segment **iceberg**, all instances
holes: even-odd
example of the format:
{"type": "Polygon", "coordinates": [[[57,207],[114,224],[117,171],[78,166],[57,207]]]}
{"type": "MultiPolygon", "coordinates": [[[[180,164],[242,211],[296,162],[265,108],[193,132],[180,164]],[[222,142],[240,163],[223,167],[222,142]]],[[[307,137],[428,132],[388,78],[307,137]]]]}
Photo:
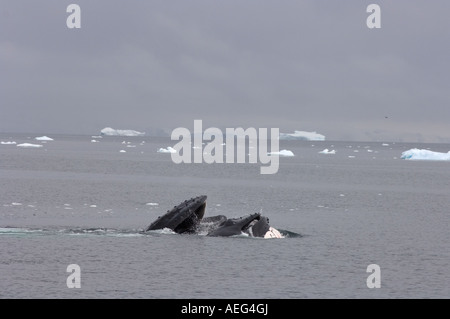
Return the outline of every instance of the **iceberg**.
{"type": "Polygon", "coordinates": [[[402,153],[401,158],[401,159],[412,160],[438,160],[445,161],[450,160],[450,151],[447,153],[436,152],[424,149],[419,149],[415,148],[409,150],[402,153]]]}
{"type": "Polygon", "coordinates": [[[128,130],[114,129],[110,127],[107,127],[101,130],[101,135],[112,136],[144,136],[145,134],[145,132],[140,132],[133,130],[128,130]]]}
{"type": "Polygon", "coordinates": [[[279,139],[282,140],[297,140],[316,141],[323,141],[325,140],[325,136],[316,132],[297,131],[297,130],[293,132],[295,133],[280,133],[279,135],[279,139]]]}
{"type": "Polygon", "coordinates": [[[335,150],[331,150],[331,151],[327,149],[325,149],[321,151],[318,153],[323,154],[336,154],[336,151],[335,150]]]}
{"type": "Polygon", "coordinates": [[[176,153],[176,150],[169,146],[169,147],[166,148],[168,149],[161,148],[156,152],[161,153],[176,153]]]}
{"type": "Polygon", "coordinates": [[[294,153],[292,151],[288,150],[282,150],[278,152],[271,152],[267,154],[270,155],[276,155],[281,156],[290,157],[294,156],[294,153]]]}
{"type": "Polygon", "coordinates": [[[46,136],[42,136],[40,137],[36,137],[35,140],[42,141],[53,141],[55,140],[51,138],[46,136]]]}
{"type": "Polygon", "coordinates": [[[15,145],[18,147],[25,148],[39,148],[44,146],[39,144],[24,143],[23,144],[19,144],[15,145]]]}

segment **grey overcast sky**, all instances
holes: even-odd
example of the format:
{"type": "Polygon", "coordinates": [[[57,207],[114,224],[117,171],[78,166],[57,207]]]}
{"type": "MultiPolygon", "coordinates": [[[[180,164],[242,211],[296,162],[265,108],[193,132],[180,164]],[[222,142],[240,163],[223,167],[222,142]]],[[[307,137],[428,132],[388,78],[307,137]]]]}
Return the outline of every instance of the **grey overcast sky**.
{"type": "Polygon", "coordinates": [[[152,128],[160,128],[169,133],[176,127],[193,128],[193,119],[203,119],[203,127],[279,127],[281,132],[316,131],[331,140],[450,142],[450,0],[343,1],[305,0],[120,0],[70,0],[0,0],[0,132],[96,134],[104,127],[148,131],[152,128]],[[81,7],[81,29],[70,29],[66,27],[67,5],[75,3],[81,7]],[[368,29],[366,6],[376,2],[381,8],[381,29],[368,29]]]}

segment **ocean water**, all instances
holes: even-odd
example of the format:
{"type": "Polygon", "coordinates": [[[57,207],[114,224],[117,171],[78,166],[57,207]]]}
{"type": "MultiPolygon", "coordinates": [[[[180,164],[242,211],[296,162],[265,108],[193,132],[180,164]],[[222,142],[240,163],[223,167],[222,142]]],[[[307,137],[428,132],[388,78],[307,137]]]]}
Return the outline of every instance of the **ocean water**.
{"type": "Polygon", "coordinates": [[[449,144],[390,143],[386,142],[280,141],[280,149],[290,149],[296,156],[281,158],[278,174],[260,175],[260,164],[174,164],[169,154],[160,154],[157,149],[175,144],[168,138],[134,137],[104,137],[93,144],[91,136],[51,136],[54,141],[44,143],[33,140],[35,136],[2,134],[0,140],[43,144],[41,148],[23,149],[13,145],[0,145],[0,298],[323,298],[450,298],[450,163],[438,161],[410,161],[399,159],[402,152],[415,147],[448,152],[449,144]],[[164,212],[188,198],[203,194],[208,196],[206,216],[221,214],[236,217],[261,211],[275,228],[290,232],[290,236],[280,239],[262,239],[241,237],[217,238],[195,235],[180,235],[160,230],[143,235],[142,230],[164,212]],[[81,288],[67,288],[69,264],[79,264],[81,288]],[[372,264],[380,265],[379,288],[369,288],[367,267],[372,264]],[[325,148],[336,150],[336,154],[318,154],[325,148]]]}

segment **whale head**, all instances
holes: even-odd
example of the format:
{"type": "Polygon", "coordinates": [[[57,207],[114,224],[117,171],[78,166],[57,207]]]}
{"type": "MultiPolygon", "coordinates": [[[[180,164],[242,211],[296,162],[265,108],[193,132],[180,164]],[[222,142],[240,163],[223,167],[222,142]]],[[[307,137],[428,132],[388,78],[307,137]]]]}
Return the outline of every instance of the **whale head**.
{"type": "Polygon", "coordinates": [[[244,233],[249,234],[249,229],[254,225],[261,219],[261,215],[258,213],[254,213],[256,214],[252,214],[238,218],[228,219],[222,223],[214,230],[207,235],[210,236],[229,236],[240,235],[244,233]]]}
{"type": "Polygon", "coordinates": [[[196,228],[202,219],[205,213],[207,195],[202,195],[197,197],[187,200],[176,206],[165,214],[160,217],[144,230],[147,231],[168,228],[180,234],[185,233],[192,233],[196,231],[196,228]]]}

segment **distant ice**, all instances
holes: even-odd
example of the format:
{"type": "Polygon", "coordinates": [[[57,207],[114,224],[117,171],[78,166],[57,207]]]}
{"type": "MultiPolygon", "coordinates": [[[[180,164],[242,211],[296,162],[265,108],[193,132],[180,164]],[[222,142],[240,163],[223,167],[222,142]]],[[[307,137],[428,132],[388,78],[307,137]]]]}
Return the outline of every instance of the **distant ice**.
{"type": "Polygon", "coordinates": [[[26,148],[38,148],[43,147],[43,145],[37,144],[25,143],[21,143],[23,144],[17,144],[17,147],[26,148]]]}
{"type": "Polygon", "coordinates": [[[169,147],[166,148],[168,149],[161,148],[156,152],[161,153],[176,153],[176,150],[169,146],[169,147]]]}
{"type": "Polygon", "coordinates": [[[118,152],[122,153],[126,153],[126,151],[125,150],[121,150],[118,152]]]}
{"type": "Polygon", "coordinates": [[[270,155],[277,155],[281,156],[290,157],[294,156],[294,153],[292,151],[288,150],[282,150],[278,152],[271,152],[267,154],[270,155]]]}
{"type": "Polygon", "coordinates": [[[35,140],[42,141],[53,141],[55,140],[47,136],[42,136],[40,137],[36,137],[35,140]]]}
{"type": "Polygon", "coordinates": [[[127,130],[115,129],[108,127],[105,128],[101,130],[101,132],[102,135],[113,136],[141,136],[145,135],[145,132],[140,132],[133,130],[127,130]]]}
{"type": "Polygon", "coordinates": [[[436,152],[428,150],[415,148],[409,150],[402,153],[401,158],[401,159],[412,160],[438,160],[445,161],[450,160],[450,151],[447,153],[436,152]]]}
{"type": "Polygon", "coordinates": [[[331,150],[325,149],[319,152],[321,154],[336,154],[336,151],[335,150],[331,150]]]}
{"type": "Polygon", "coordinates": [[[14,141],[6,141],[8,142],[1,141],[0,144],[5,145],[16,145],[16,142],[14,141]]]}
{"type": "Polygon", "coordinates": [[[94,139],[91,140],[92,143],[95,143],[100,142],[94,139]]]}
{"type": "Polygon", "coordinates": [[[150,202],[145,204],[148,206],[158,206],[159,204],[158,203],[150,202]]]}
{"type": "Polygon", "coordinates": [[[279,139],[282,140],[299,140],[318,141],[323,141],[325,140],[325,136],[316,132],[296,131],[293,132],[295,133],[280,133],[279,135],[279,139]]]}

